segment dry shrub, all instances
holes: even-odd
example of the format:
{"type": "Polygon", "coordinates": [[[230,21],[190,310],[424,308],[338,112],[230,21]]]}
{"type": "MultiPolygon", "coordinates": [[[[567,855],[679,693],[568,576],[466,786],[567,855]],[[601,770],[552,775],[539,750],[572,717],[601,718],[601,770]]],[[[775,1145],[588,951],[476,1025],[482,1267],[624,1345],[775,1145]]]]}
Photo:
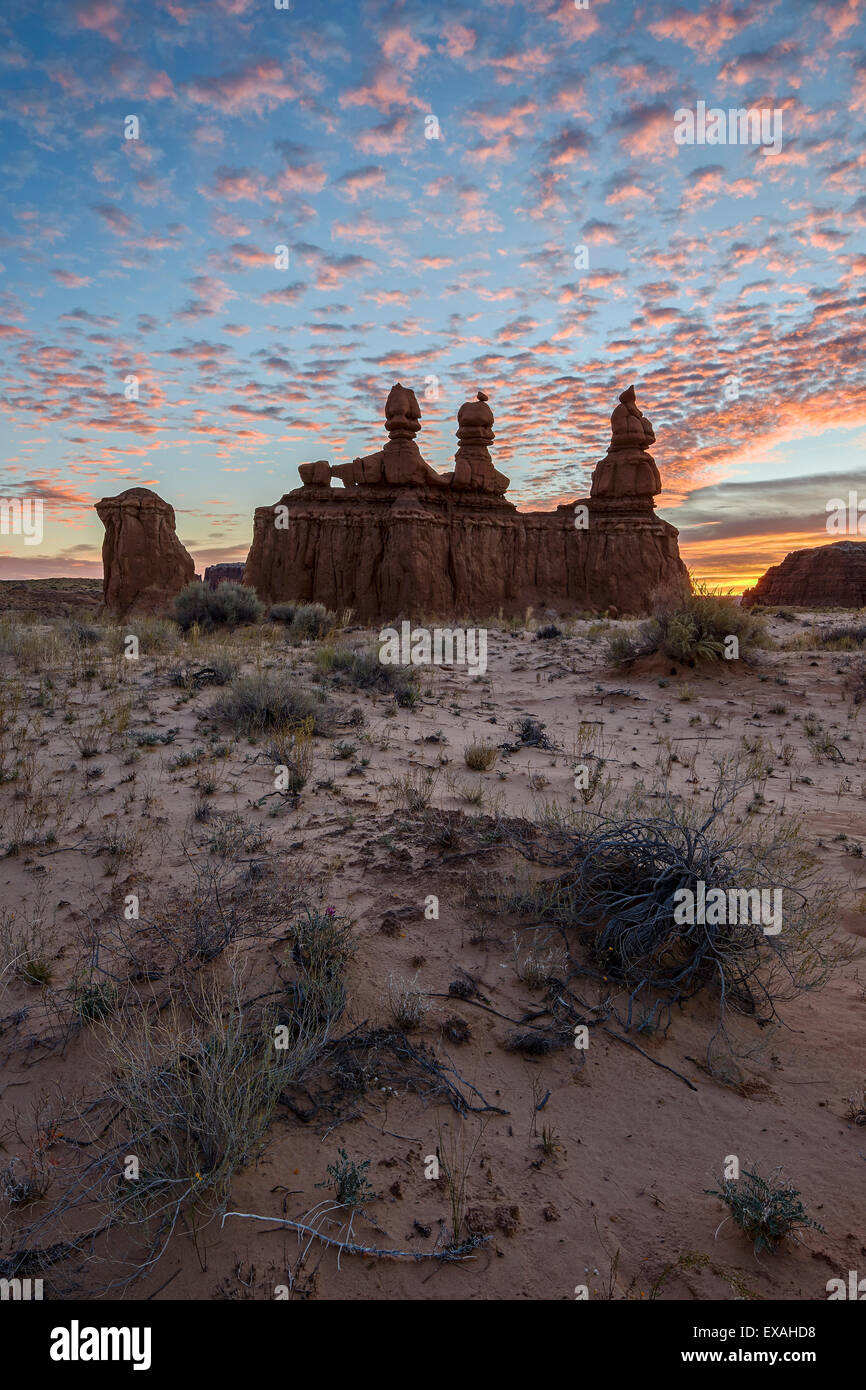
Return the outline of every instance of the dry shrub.
{"type": "Polygon", "coordinates": [[[467,745],[464,751],[464,763],[471,770],[481,772],[491,770],[497,761],[499,750],[495,744],[481,741],[467,745]]]}

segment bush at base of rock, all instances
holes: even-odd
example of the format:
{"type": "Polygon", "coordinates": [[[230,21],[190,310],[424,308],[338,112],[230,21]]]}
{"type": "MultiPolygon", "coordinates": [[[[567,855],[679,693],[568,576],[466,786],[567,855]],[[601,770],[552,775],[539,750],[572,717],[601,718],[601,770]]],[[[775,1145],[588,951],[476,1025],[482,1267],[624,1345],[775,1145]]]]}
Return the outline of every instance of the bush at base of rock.
{"type": "Polygon", "coordinates": [[[205,631],[218,626],[232,627],[259,621],[265,610],[253,589],[234,583],[222,583],[214,590],[199,581],[193,581],[184,588],[174,601],[174,617],[184,632],[196,624],[205,631]]]}
{"type": "Polygon", "coordinates": [[[768,645],[769,640],[761,619],[743,609],[731,599],[697,582],[694,593],[679,603],[661,602],[650,619],[640,624],[637,631],[615,633],[608,643],[608,654],[616,664],[627,664],[639,657],[660,653],[670,659],[694,665],[699,660],[719,660],[726,656],[726,641],[731,637],[737,638],[737,655],[742,656],[755,648],[768,645]]]}
{"type": "Polygon", "coordinates": [[[273,622],[288,624],[293,622],[298,607],[296,604],[284,603],[280,603],[271,606],[268,613],[269,620],[273,622]]]}
{"type": "Polygon", "coordinates": [[[287,636],[289,641],[293,643],[308,639],[313,640],[323,637],[334,624],[336,616],[319,603],[298,606],[288,627],[287,636]]]}

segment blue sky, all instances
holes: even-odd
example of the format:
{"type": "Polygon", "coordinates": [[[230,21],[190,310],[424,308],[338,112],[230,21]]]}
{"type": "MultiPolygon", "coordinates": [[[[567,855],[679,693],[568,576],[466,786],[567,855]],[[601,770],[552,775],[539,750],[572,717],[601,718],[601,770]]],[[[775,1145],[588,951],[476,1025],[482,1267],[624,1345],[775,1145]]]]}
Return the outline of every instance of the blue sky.
{"type": "Polygon", "coordinates": [[[546,508],[585,492],[590,469],[606,448],[610,409],[631,381],[656,430],[662,513],[680,528],[683,553],[696,572],[739,589],[796,545],[825,543],[825,502],[863,480],[866,42],[862,1],[669,5],[532,0],[477,3],[293,3],[289,12],[259,0],[49,3],[1,19],[3,205],[0,214],[1,496],[43,497],[48,521],[41,547],[0,535],[0,577],[101,573],[95,499],[143,483],[176,507],[179,533],[200,565],[246,555],[254,510],[297,485],[297,464],[320,457],[338,463],[381,446],[383,399],[397,378],[416,389],[424,413],[419,445],[436,468],[452,466],[458,405],[483,387],[496,414],[495,458],[520,506],[546,508]],[[782,111],[783,148],[774,155],[752,145],[676,145],[674,111],[706,104],[782,111]],[[124,398],[127,377],[137,377],[138,400],[124,398]],[[139,139],[125,139],[129,115],[139,120],[139,139]],[[288,246],[289,267],[276,267],[276,247],[288,246]]]}

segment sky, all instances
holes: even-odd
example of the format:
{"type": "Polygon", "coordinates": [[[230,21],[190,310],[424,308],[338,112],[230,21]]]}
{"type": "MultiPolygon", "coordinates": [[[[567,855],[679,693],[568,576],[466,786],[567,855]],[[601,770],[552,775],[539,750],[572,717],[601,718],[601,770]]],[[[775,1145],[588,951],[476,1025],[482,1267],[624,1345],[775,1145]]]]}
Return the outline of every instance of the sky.
{"type": "Polygon", "coordinates": [[[101,574],[102,528],[92,504],[132,486],[150,486],[175,507],[178,533],[199,567],[247,556],[254,510],[299,485],[297,464],[322,458],[337,464],[382,447],[384,399],[396,379],[415,389],[423,412],[418,444],[434,468],[452,468],[458,406],[485,389],[496,417],[493,457],[520,509],[546,510],[587,493],[592,468],[608,447],[610,410],[630,383],[655,430],[661,514],[680,529],[680,551],[695,576],[737,593],[793,548],[828,543],[827,503],[855,491],[866,509],[866,139],[866,0],[760,0],[635,4],[625,0],[359,0],[150,0],[21,0],[0,22],[0,499],[43,499],[43,541],[0,533],[0,579],[101,574]],[[698,107],[776,112],[780,143],[680,143],[675,132],[698,107]]]}

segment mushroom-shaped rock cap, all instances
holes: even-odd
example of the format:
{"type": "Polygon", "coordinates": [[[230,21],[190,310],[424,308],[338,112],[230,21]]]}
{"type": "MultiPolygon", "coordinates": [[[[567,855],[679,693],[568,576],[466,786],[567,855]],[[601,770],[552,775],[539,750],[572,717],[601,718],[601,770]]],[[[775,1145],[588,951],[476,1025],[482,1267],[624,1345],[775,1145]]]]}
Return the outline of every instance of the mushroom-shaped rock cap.
{"type": "Polygon", "coordinates": [[[161,513],[170,519],[173,528],[175,521],[175,514],[172,506],[151,489],[140,486],[134,486],[115,496],[102,498],[95,505],[95,511],[104,522],[108,515],[122,509],[132,512],[153,511],[161,513]]]}
{"type": "Polygon", "coordinates": [[[479,390],[475,401],[463,403],[458,411],[458,438],[481,436],[488,443],[494,438],[492,429],[494,418],[493,412],[489,405],[487,394],[479,390]]]}
{"type": "Polygon", "coordinates": [[[420,428],[421,411],[414,391],[397,382],[392,388],[388,396],[385,407],[386,428],[390,431],[416,433],[420,428]]]}
{"type": "Polygon", "coordinates": [[[634,386],[632,385],[619,395],[620,404],[615,408],[611,416],[611,428],[612,434],[609,450],[628,449],[644,450],[655,441],[655,435],[650,422],[642,413],[636,404],[634,386]]]}

